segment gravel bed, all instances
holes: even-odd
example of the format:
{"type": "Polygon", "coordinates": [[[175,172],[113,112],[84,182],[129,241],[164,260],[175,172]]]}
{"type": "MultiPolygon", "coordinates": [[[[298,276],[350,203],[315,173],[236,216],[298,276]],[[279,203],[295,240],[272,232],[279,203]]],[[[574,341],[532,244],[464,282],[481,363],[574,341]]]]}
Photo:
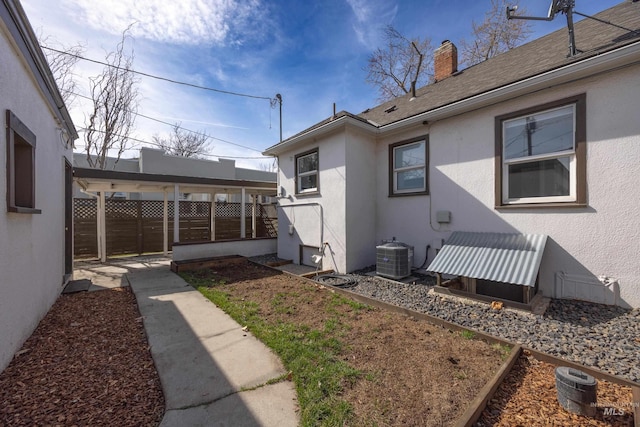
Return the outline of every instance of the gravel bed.
{"type": "Polygon", "coordinates": [[[349,275],[357,278],[357,284],[348,288],[353,292],[382,301],[432,315],[459,325],[519,343],[530,348],[601,370],[640,383],[640,367],[637,360],[640,349],[640,309],[626,310],[620,307],[569,300],[552,300],[544,315],[537,315],[519,310],[508,309],[492,310],[488,304],[429,292],[435,280],[428,276],[419,276],[415,284],[404,284],[366,275],[362,271],[349,275]]]}

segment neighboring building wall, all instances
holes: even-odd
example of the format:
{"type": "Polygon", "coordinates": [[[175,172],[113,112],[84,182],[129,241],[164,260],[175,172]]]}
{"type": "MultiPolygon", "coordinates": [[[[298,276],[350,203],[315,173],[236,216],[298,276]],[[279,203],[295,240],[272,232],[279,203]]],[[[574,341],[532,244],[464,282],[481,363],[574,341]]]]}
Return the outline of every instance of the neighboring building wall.
{"type": "MultiPolygon", "coordinates": [[[[540,271],[540,290],[545,295],[554,297],[573,296],[562,288],[563,276],[578,287],[582,298],[603,302],[607,301],[598,287],[598,276],[605,275],[619,279],[621,294],[620,305],[640,307],[640,267],[636,256],[640,251],[640,228],[638,222],[637,202],[640,198],[640,122],[637,118],[637,108],[640,97],[640,67],[636,66],[544,91],[451,119],[437,122],[430,126],[430,196],[386,198],[388,159],[388,144],[413,136],[420,131],[397,135],[378,144],[378,238],[394,237],[416,247],[416,264],[422,260],[426,243],[436,247],[454,231],[476,231],[541,233],[549,236],[540,271]],[[588,208],[560,208],[494,209],[494,117],[581,93],[587,94],[587,176],[588,208]],[[452,211],[451,224],[440,227],[435,221],[435,213],[440,210],[452,211]],[[432,217],[433,230],[429,222],[429,211],[432,217]]],[[[429,260],[436,254],[432,251],[429,260]]]]}
{"type": "MultiPolygon", "coordinates": [[[[140,157],[136,159],[121,159],[116,162],[114,158],[107,158],[107,170],[115,170],[123,172],[133,172],[157,174],[238,180],[246,180],[272,182],[276,182],[276,173],[259,170],[236,168],[234,160],[222,159],[217,161],[182,157],[165,154],[163,150],[141,147],[140,152],[140,157]]],[[[125,197],[132,200],[164,200],[164,193],[130,193],[125,197]]],[[[85,153],[73,153],[73,166],[84,168],[89,168],[85,153]]],[[[197,201],[211,201],[211,195],[203,193],[190,195],[185,199],[197,201]]],[[[219,195],[228,202],[241,202],[241,194],[219,195]]],[[[74,198],[86,198],[90,197],[80,191],[78,187],[74,185],[74,198]]],[[[173,190],[168,193],[168,200],[174,200],[173,190]]],[[[249,203],[252,199],[248,193],[245,200],[249,203]]]]}
{"type": "Polygon", "coordinates": [[[140,168],[139,172],[143,173],[201,177],[227,179],[235,179],[235,160],[221,159],[217,161],[191,158],[169,155],[162,150],[143,147],[140,151],[140,168]]]}
{"type": "Polygon", "coordinates": [[[64,226],[64,159],[71,161],[71,149],[66,147],[61,136],[61,129],[21,54],[12,42],[4,24],[0,20],[0,111],[3,131],[0,135],[0,163],[2,170],[0,177],[0,370],[4,369],[55,301],[61,291],[64,273],[64,226]],[[36,136],[35,203],[41,214],[8,213],[6,205],[6,142],[6,109],[11,110],[36,136]]]}
{"type": "MultiPolygon", "coordinates": [[[[124,172],[139,172],[139,159],[120,159],[116,162],[116,158],[107,157],[105,170],[116,170],[124,172]]],[[[92,168],[87,160],[86,152],[82,152],[80,153],[73,153],[73,166],[83,168],[92,168]]]]}

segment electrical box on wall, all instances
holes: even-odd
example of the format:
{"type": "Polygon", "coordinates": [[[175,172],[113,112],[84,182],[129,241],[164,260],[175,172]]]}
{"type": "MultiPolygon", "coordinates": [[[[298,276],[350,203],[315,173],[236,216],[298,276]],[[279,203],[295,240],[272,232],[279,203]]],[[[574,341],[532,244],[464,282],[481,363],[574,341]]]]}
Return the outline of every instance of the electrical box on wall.
{"type": "Polygon", "coordinates": [[[451,221],[451,212],[449,211],[437,211],[436,215],[436,219],[438,223],[450,223],[451,221]]]}

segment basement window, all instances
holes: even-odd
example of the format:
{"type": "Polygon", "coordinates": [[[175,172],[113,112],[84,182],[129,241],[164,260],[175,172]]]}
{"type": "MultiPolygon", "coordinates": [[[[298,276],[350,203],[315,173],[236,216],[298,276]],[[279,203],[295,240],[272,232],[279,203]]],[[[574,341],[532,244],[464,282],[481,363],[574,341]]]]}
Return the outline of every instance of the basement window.
{"type": "Polygon", "coordinates": [[[296,169],[296,194],[302,194],[317,193],[319,189],[319,182],[318,150],[314,148],[314,150],[297,155],[295,159],[296,169]]]}
{"type": "Polygon", "coordinates": [[[497,139],[496,144],[496,157],[498,161],[496,175],[496,206],[543,204],[586,204],[585,141],[585,95],[575,97],[496,118],[497,139]]]}
{"type": "Polygon", "coordinates": [[[35,164],[36,136],[27,127],[13,112],[6,110],[7,139],[7,210],[11,212],[19,213],[40,214],[41,210],[35,208],[35,164]]]}

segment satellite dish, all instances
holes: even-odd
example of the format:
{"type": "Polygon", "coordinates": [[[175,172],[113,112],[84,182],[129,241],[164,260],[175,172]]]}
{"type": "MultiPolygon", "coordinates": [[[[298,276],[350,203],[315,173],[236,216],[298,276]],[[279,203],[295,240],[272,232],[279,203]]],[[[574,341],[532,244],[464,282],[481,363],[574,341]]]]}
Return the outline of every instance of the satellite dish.
{"type": "Polygon", "coordinates": [[[507,7],[507,19],[541,20],[546,21],[552,21],[555,17],[556,14],[561,13],[565,14],[567,18],[567,25],[569,33],[569,56],[575,56],[577,51],[575,47],[575,42],[573,20],[573,9],[575,5],[575,0],[552,0],[546,17],[524,16],[515,14],[517,7],[507,7]]]}

